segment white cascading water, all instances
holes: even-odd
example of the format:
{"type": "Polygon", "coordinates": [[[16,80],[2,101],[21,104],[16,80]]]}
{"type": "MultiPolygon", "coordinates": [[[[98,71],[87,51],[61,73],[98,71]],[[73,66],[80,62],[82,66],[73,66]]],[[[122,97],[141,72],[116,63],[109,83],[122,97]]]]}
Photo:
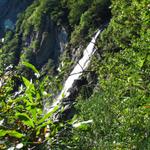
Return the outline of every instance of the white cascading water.
{"type": "Polygon", "coordinates": [[[98,30],[98,31],[94,37],[93,37],[91,41],[87,47],[84,51],[83,53],[83,57],[82,57],[74,68],[65,82],[63,88],[61,92],[56,99],[56,101],[50,106],[51,107],[46,109],[46,112],[48,112],[52,111],[54,107],[58,105],[63,98],[67,98],[70,94],[69,90],[71,89],[75,80],[79,79],[82,74],[87,68],[88,67],[92,56],[96,50],[95,46],[96,40],[99,35],[101,31],[102,30],[98,30]]]}

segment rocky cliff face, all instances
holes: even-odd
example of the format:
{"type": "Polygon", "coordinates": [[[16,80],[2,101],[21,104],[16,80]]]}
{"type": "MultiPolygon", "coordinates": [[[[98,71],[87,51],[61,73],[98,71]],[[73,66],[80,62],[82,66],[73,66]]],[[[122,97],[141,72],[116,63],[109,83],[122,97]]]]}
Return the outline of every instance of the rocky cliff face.
{"type": "MultiPolygon", "coordinates": [[[[70,0],[69,1],[63,0],[58,1],[48,0],[9,0],[0,0],[0,38],[4,37],[5,38],[0,40],[0,47],[3,51],[3,55],[0,59],[3,60],[1,67],[5,63],[4,68],[11,64],[17,65],[24,61],[31,63],[40,70],[40,69],[44,67],[49,69],[51,65],[55,67],[57,66],[60,54],[62,53],[64,49],[67,54],[69,62],[74,62],[73,67],[82,56],[83,50],[95,31],[105,22],[105,18],[109,19],[110,13],[107,6],[110,4],[109,0],[105,2],[93,2],[92,0],[87,3],[86,1],[73,4],[70,0]],[[105,14],[101,13],[100,8],[106,9],[105,14]],[[78,8],[81,10],[79,12],[78,8]],[[97,7],[98,4],[99,10],[97,7]]],[[[62,56],[64,61],[66,61],[66,56],[62,56]]]]}
{"type": "Polygon", "coordinates": [[[46,11],[47,7],[43,6],[43,1],[46,6],[51,2],[49,1],[45,1],[25,0],[21,1],[15,0],[0,0],[0,39],[7,33],[4,39],[0,40],[3,41],[2,48],[7,54],[11,54],[8,59],[6,55],[5,59],[4,64],[9,65],[7,64],[12,64],[17,65],[23,61],[27,61],[33,64],[40,69],[50,60],[53,64],[57,64],[59,55],[63,50],[67,43],[68,39],[68,35],[66,29],[61,25],[58,26],[50,17],[51,12],[50,8],[46,11]]]}
{"type": "Polygon", "coordinates": [[[68,36],[67,32],[64,27],[58,27],[51,19],[46,16],[43,20],[43,22],[41,26],[39,31],[36,32],[32,31],[31,30],[31,34],[24,39],[25,43],[24,41],[23,49],[25,49],[28,48],[30,52],[31,50],[32,56],[32,57],[26,55],[26,52],[28,51],[23,50],[21,54],[25,54],[28,60],[32,63],[37,67],[40,68],[45,64],[47,63],[50,58],[54,63],[55,64],[57,64],[60,53],[63,52],[63,51],[67,44],[68,40],[68,36]],[[33,46],[34,42],[37,44],[35,47],[33,46]]]}

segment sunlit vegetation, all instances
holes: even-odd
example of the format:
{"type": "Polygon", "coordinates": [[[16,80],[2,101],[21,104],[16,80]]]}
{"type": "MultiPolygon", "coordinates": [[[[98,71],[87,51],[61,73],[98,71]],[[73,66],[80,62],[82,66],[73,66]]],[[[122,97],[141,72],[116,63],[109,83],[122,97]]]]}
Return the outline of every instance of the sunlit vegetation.
{"type": "Polygon", "coordinates": [[[99,76],[99,86],[91,98],[87,100],[82,99],[77,106],[81,112],[80,114],[82,119],[92,119],[95,121],[88,132],[78,132],[81,149],[143,149],[147,150],[150,149],[150,108],[149,110],[150,102],[150,82],[149,78],[150,74],[150,50],[149,41],[150,33],[148,20],[150,19],[149,12],[149,6],[147,1],[142,1],[140,2],[135,0],[130,2],[122,1],[112,1],[112,13],[113,17],[107,29],[103,32],[98,44],[99,44],[99,52],[102,57],[100,61],[94,59],[93,64],[92,64],[99,76]]]}
{"type": "MultiPolygon", "coordinates": [[[[132,0],[127,1],[123,0],[64,0],[36,0],[21,14],[19,15],[15,30],[5,33],[4,42],[0,42],[0,142],[0,149],[6,149],[10,148],[15,149],[56,149],[95,150],[150,150],[150,44],[150,31],[149,27],[150,13],[150,5],[148,0],[132,0]],[[46,113],[43,108],[46,103],[50,104],[63,86],[63,81],[67,76],[73,64],[72,58],[74,54],[72,54],[73,49],[87,44],[97,29],[102,27],[105,23],[106,27],[100,36],[96,44],[97,50],[89,68],[98,77],[96,86],[93,92],[86,90],[87,86],[83,87],[75,103],[76,115],[70,120],[54,120],[55,113],[59,111],[59,106],[54,108],[52,112],[46,113]],[[36,53],[40,48],[40,44],[42,37],[40,37],[47,22],[51,22],[57,27],[63,27],[67,30],[69,37],[68,46],[66,50],[62,55],[60,59],[60,72],[53,71],[55,67],[51,58],[45,61],[45,64],[39,67],[36,61],[36,53]]],[[[46,30],[45,36],[49,33],[46,30]]]]}

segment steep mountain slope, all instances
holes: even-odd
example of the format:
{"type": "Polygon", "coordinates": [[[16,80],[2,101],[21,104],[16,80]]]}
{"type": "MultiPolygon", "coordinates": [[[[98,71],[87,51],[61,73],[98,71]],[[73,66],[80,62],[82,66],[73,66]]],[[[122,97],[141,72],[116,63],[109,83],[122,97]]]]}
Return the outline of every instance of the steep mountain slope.
{"type": "MultiPolygon", "coordinates": [[[[1,56],[4,64],[9,65],[7,64],[12,64],[17,65],[23,61],[28,61],[33,64],[40,69],[47,63],[49,59],[57,65],[59,55],[63,51],[63,47],[65,47],[67,42],[74,46],[68,49],[78,48],[80,46],[73,47],[80,41],[81,43],[83,37],[87,37],[89,30],[94,29],[93,31],[102,24],[107,21],[107,18],[109,18],[110,14],[109,10],[107,6],[109,6],[109,1],[103,2],[89,2],[83,1],[79,2],[67,1],[40,0],[38,1],[34,0],[31,4],[20,16],[17,22],[15,30],[11,30],[11,26],[10,29],[11,31],[7,32],[5,39],[4,46],[0,46],[2,47],[4,57],[1,56]],[[102,9],[97,9],[98,3],[102,9]],[[95,12],[93,16],[89,14],[95,12]],[[103,12],[105,16],[103,16],[103,12]]],[[[72,51],[70,51],[70,55],[74,55],[72,51]]],[[[18,2],[18,9],[20,7],[18,2]]],[[[84,43],[87,40],[83,40],[84,43]]]]}
{"type": "Polygon", "coordinates": [[[150,111],[149,107],[150,103],[150,93],[149,89],[150,83],[150,48],[149,44],[150,36],[149,23],[150,17],[149,2],[145,0],[141,1],[125,1],[112,1],[112,18],[107,29],[103,33],[98,43],[100,59],[99,61],[97,56],[91,65],[98,74],[99,81],[97,87],[94,91],[95,92],[91,98],[85,101],[85,97],[78,98],[80,101],[77,106],[78,110],[80,107],[80,113],[82,120],[93,120],[92,128],[87,132],[77,132],[80,136],[77,135],[80,144],[79,145],[80,149],[137,149],[141,150],[143,149],[148,150],[150,147],[149,140],[150,142],[150,111]]]}
{"type": "Polygon", "coordinates": [[[46,0],[18,1],[0,0],[0,5],[3,17],[0,17],[0,34],[1,39],[0,46],[0,106],[1,110],[0,117],[0,149],[13,149],[17,148],[30,149],[54,149],[97,150],[102,149],[118,150],[122,149],[141,150],[150,150],[150,83],[150,45],[149,47],[150,35],[149,23],[150,17],[150,10],[149,1],[145,0],[120,1],[114,0],[46,0]],[[97,50],[93,56],[88,69],[79,63],[87,54],[85,48],[89,43],[99,29],[100,29],[106,25],[104,29],[94,42],[90,50],[97,50]],[[43,107],[51,106],[53,101],[59,93],[63,89],[61,94],[58,106],[55,106],[50,112],[46,113],[43,107]],[[70,73],[75,73],[78,66],[80,73],[76,76],[78,80],[72,82],[70,73]],[[11,9],[6,9],[8,5],[11,9]],[[69,87],[69,91],[64,91],[69,87]],[[83,74],[79,79],[80,74],[83,74]],[[67,97],[69,92],[69,98],[67,97]]]}

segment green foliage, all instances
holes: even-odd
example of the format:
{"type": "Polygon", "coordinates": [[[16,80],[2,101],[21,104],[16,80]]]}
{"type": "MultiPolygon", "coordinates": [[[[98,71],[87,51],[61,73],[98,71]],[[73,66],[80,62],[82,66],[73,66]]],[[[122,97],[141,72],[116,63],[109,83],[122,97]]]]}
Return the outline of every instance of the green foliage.
{"type": "Polygon", "coordinates": [[[150,35],[149,22],[150,18],[149,13],[149,1],[145,0],[140,1],[138,0],[127,1],[123,0],[118,1],[114,0],[93,0],[77,0],[38,0],[33,2],[31,6],[27,8],[25,12],[20,15],[17,24],[15,33],[9,32],[6,34],[4,43],[0,43],[0,73],[1,77],[0,82],[0,140],[3,141],[0,145],[0,149],[8,149],[10,146],[16,148],[19,144],[23,144],[24,149],[30,148],[41,149],[46,149],[44,146],[48,140],[49,149],[83,149],[87,150],[108,149],[124,150],[133,149],[137,149],[146,150],[150,149],[150,91],[149,93],[150,85],[149,79],[150,75],[150,50],[149,39],[150,35]],[[98,84],[92,97],[89,100],[81,99],[85,96],[81,96],[76,106],[80,113],[73,121],[54,123],[52,119],[53,114],[59,109],[56,106],[53,111],[45,114],[43,110],[43,103],[49,105],[54,97],[62,87],[62,80],[66,78],[72,65],[70,57],[72,54],[72,48],[82,42],[88,40],[88,36],[93,35],[93,31],[98,28],[110,18],[110,12],[109,7],[111,2],[112,17],[108,26],[104,31],[98,41],[98,51],[102,57],[100,60],[93,60],[91,66],[98,76],[98,84]],[[70,44],[69,49],[63,56],[59,74],[56,78],[51,76],[53,63],[50,59],[43,68],[44,72],[40,73],[31,63],[34,64],[36,52],[40,46],[40,38],[36,35],[40,36],[47,21],[53,21],[56,26],[65,26],[68,30],[70,37],[70,44]],[[18,75],[17,71],[7,71],[5,74],[5,68],[10,64],[18,64],[20,58],[23,63],[19,63],[21,70],[18,75]],[[33,81],[24,76],[31,76],[36,75],[33,81]],[[32,73],[28,72],[25,75],[25,67],[32,71],[32,73]],[[28,61],[29,63],[23,61],[28,61]]]}
{"type": "Polygon", "coordinates": [[[92,36],[91,35],[95,30],[95,29],[99,28],[102,24],[107,22],[109,20],[110,16],[110,11],[108,7],[110,6],[110,1],[108,0],[104,1],[100,0],[95,0],[97,1],[80,1],[72,3],[71,7],[70,14],[69,13],[71,19],[69,20],[70,22],[74,27],[74,29],[71,35],[71,42],[74,46],[75,45],[80,41],[81,42],[83,38],[84,38],[85,41],[85,38],[88,39],[88,35],[92,36]],[[76,21],[75,19],[79,19],[76,21]],[[72,21],[73,20],[75,21],[72,21]]]}
{"type": "Polygon", "coordinates": [[[4,137],[4,136],[8,135],[12,137],[18,138],[22,138],[24,135],[16,131],[12,130],[6,130],[8,131],[4,130],[0,130],[0,137],[4,137]]]}
{"type": "Polygon", "coordinates": [[[89,35],[93,34],[93,30],[94,31],[110,17],[110,10],[107,8],[110,4],[110,0],[102,1],[104,0],[98,0],[94,1],[88,0],[89,1],[83,0],[74,1],[70,0],[68,1],[66,0],[34,0],[29,7],[23,12],[19,15],[14,33],[7,33],[5,37],[5,42],[3,46],[2,44],[3,55],[0,56],[1,60],[6,60],[0,63],[1,66],[5,65],[6,68],[9,64],[18,65],[20,61],[25,61],[29,62],[33,64],[37,67],[42,67],[38,65],[38,59],[36,59],[39,51],[41,52],[44,47],[41,47],[41,42],[44,38],[46,39],[50,37],[45,35],[45,32],[49,32],[48,26],[56,26],[56,30],[63,26],[67,30],[70,37],[70,41],[71,45],[75,46],[79,42],[85,43],[88,39],[89,35]]]}
{"type": "Polygon", "coordinates": [[[90,5],[92,1],[90,0],[88,2],[85,0],[81,0],[77,1],[73,0],[74,1],[70,0],[68,2],[68,7],[70,11],[69,14],[69,21],[73,26],[74,24],[77,25],[79,24],[81,15],[87,10],[90,5]]]}
{"type": "MultiPolygon", "coordinates": [[[[1,60],[0,62],[1,65],[5,65],[5,67],[9,66],[11,64],[17,64],[18,61],[17,56],[18,58],[17,54],[19,53],[18,47],[19,47],[19,41],[18,37],[19,38],[17,34],[16,36],[12,37],[14,38],[9,40],[9,44],[6,45],[6,44],[1,48],[2,50],[2,55],[0,56],[1,60]],[[3,59],[3,62],[1,62],[2,61],[3,59]],[[17,49],[18,51],[16,51],[17,49]]],[[[7,38],[6,41],[7,43],[7,38]]]]}
{"type": "Polygon", "coordinates": [[[139,55],[131,50],[126,50],[118,54],[113,57],[111,55],[107,55],[105,59],[101,63],[99,67],[99,84],[100,88],[94,96],[87,103],[87,101],[82,104],[81,109],[83,118],[85,119],[89,118],[94,120],[94,124],[92,127],[90,135],[90,139],[88,138],[89,134],[86,134],[85,138],[81,136],[81,140],[84,139],[87,144],[89,139],[91,141],[87,147],[91,144],[94,148],[98,147],[103,149],[108,148],[116,149],[120,147],[122,149],[131,149],[144,148],[148,150],[150,137],[149,136],[149,123],[150,121],[149,116],[150,112],[148,108],[145,107],[150,105],[149,92],[149,85],[148,80],[145,80],[145,73],[147,69],[143,71],[144,66],[140,64],[142,63],[140,57],[150,65],[149,60],[141,55],[139,55]],[[95,141],[95,143],[91,142],[95,141]]]}
{"type": "Polygon", "coordinates": [[[31,64],[27,62],[22,62],[22,65],[26,66],[26,67],[31,69],[32,70],[37,74],[39,74],[39,71],[35,68],[36,67],[31,64]]]}
{"type": "Polygon", "coordinates": [[[149,133],[150,125],[150,108],[149,110],[150,102],[150,95],[149,88],[150,84],[149,80],[150,72],[149,67],[150,69],[150,48],[148,43],[150,31],[149,31],[147,19],[149,18],[148,2],[144,0],[140,2],[136,0],[127,2],[123,0],[121,1],[112,1],[112,11],[113,17],[107,29],[103,32],[98,44],[99,46],[99,51],[102,56],[101,60],[97,60],[92,64],[99,76],[99,85],[93,96],[88,100],[81,100],[77,106],[80,110],[80,117],[84,120],[93,119],[93,123],[88,132],[73,132],[78,139],[80,149],[146,149],[144,150],[150,149],[150,131],[149,133]]]}
{"type": "MultiPolygon", "coordinates": [[[[51,146],[55,143],[53,140],[58,132],[60,128],[61,124],[62,123],[58,124],[53,123],[52,117],[54,113],[58,110],[58,106],[57,106],[51,111],[47,113],[44,113],[43,108],[43,98],[48,98],[49,94],[45,95],[45,91],[44,87],[45,85],[43,83],[36,79],[35,83],[33,83],[30,79],[30,82],[27,78],[16,75],[15,76],[15,72],[11,71],[8,73],[3,75],[1,80],[0,95],[0,106],[1,110],[0,117],[1,124],[0,125],[0,138],[3,142],[4,143],[0,146],[4,148],[1,149],[7,149],[10,147],[17,147],[17,143],[22,143],[24,148],[29,148],[38,147],[48,141],[51,146]],[[18,88],[20,89],[15,89],[15,93],[13,92],[14,90],[14,85],[16,84],[14,80],[16,78],[22,79],[22,85],[18,88]],[[51,132],[47,132],[48,125],[51,132]]],[[[31,69],[36,73],[38,73],[37,69],[32,65],[26,62],[22,63],[27,67],[31,69]]],[[[44,146],[43,149],[45,149],[44,146]]]]}
{"type": "Polygon", "coordinates": [[[51,0],[40,0],[38,1],[34,1],[32,5],[26,9],[26,10],[20,17],[17,24],[17,30],[21,30],[23,32],[24,36],[25,37],[29,35],[32,32],[40,31],[43,26],[43,22],[44,23],[46,18],[49,19],[51,19],[56,23],[60,24],[62,16],[63,18],[65,12],[63,12],[62,7],[60,1],[56,0],[57,1],[51,0]]]}

